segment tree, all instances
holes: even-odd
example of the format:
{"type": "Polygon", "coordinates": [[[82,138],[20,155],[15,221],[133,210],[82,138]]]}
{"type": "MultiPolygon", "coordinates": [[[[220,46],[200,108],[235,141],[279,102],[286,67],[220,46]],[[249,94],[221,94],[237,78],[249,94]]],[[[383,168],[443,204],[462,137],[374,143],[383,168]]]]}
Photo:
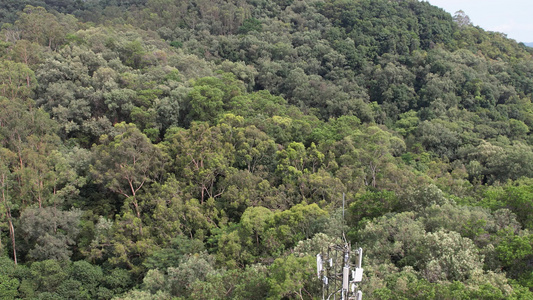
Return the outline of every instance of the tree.
{"type": "Polygon", "coordinates": [[[17,289],[20,283],[18,279],[16,278],[12,278],[9,276],[2,274],[0,274],[0,297],[3,299],[16,299],[18,295],[18,293],[17,289]]]}
{"type": "Polygon", "coordinates": [[[260,169],[261,166],[265,167],[269,166],[272,162],[275,151],[275,144],[272,138],[264,132],[260,130],[253,124],[242,129],[242,136],[239,136],[240,139],[235,147],[237,152],[236,155],[236,162],[240,167],[245,165],[249,172],[253,173],[260,169]]]}
{"type": "Polygon", "coordinates": [[[151,181],[160,180],[164,166],[164,160],[159,148],[155,147],[145,135],[140,132],[134,124],[119,123],[114,126],[118,134],[113,138],[106,136],[102,136],[102,144],[93,147],[95,158],[95,163],[91,171],[97,182],[102,183],[110,190],[126,198],[126,206],[132,205],[138,224],[138,231],[140,236],[144,235],[141,216],[141,207],[139,201],[138,194],[144,186],[149,184],[151,181]]]}
{"type": "Polygon", "coordinates": [[[463,10],[458,10],[460,11],[456,11],[453,17],[454,22],[461,28],[472,25],[472,24],[469,17],[463,10]]]}
{"type": "Polygon", "coordinates": [[[179,296],[186,297],[190,295],[194,282],[199,280],[204,282],[209,273],[216,272],[214,268],[214,258],[206,253],[197,253],[199,254],[188,255],[184,257],[178,267],[171,267],[167,269],[168,275],[168,288],[172,296],[179,296]]]}
{"type": "Polygon", "coordinates": [[[30,267],[31,280],[34,285],[34,290],[41,292],[54,293],[57,289],[68,277],[68,272],[67,268],[68,264],[66,261],[60,261],[51,259],[32,263],[30,267]]]}
{"type": "Polygon", "coordinates": [[[45,208],[28,208],[23,211],[20,217],[21,230],[24,234],[25,240],[30,248],[29,251],[29,258],[41,261],[46,259],[65,260],[69,260],[72,254],[72,248],[75,244],[76,239],[79,232],[79,223],[82,211],[75,209],[68,211],[63,211],[59,210],[55,207],[47,207],[45,208]]]}
{"type": "Polygon", "coordinates": [[[398,155],[405,150],[405,144],[403,140],[397,137],[375,125],[371,125],[345,138],[341,141],[337,143],[340,161],[347,165],[351,164],[363,168],[365,174],[363,178],[365,185],[375,188],[378,183],[378,177],[389,162],[393,160],[393,155],[398,155]]]}
{"type": "MultiPolygon", "coordinates": [[[[235,150],[233,145],[224,141],[224,133],[221,126],[210,127],[208,123],[198,123],[194,122],[189,130],[176,129],[168,134],[166,139],[167,143],[166,147],[171,158],[175,160],[174,171],[180,180],[187,182],[192,195],[200,200],[200,204],[204,204],[208,198],[217,199],[225,190],[222,186],[219,190],[216,184],[220,178],[226,176],[231,169],[235,158],[235,150]]],[[[232,134],[231,129],[227,134],[232,134]]]]}
{"type": "Polygon", "coordinates": [[[0,256],[0,297],[3,299],[15,299],[19,294],[18,289],[20,285],[20,280],[16,276],[17,268],[17,264],[13,261],[8,258],[4,256],[0,256]]]}
{"type": "Polygon", "coordinates": [[[243,236],[252,236],[253,238],[251,240],[245,241],[249,244],[255,244],[255,250],[259,251],[263,248],[260,246],[262,243],[261,239],[264,239],[264,235],[267,228],[267,225],[270,221],[274,213],[268,209],[263,207],[249,207],[243,214],[241,218],[240,222],[242,229],[243,236]]]}
{"type": "Polygon", "coordinates": [[[533,235],[529,234],[521,236],[515,235],[506,237],[496,248],[496,250],[498,257],[502,263],[505,271],[511,276],[518,279],[522,282],[526,282],[525,286],[531,287],[531,283],[527,281],[531,280],[532,267],[527,263],[532,260],[533,240],[533,235]]]}
{"type": "Polygon", "coordinates": [[[36,7],[29,5],[27,5],[15,23],[21,30],[23,38],[55,50],[63,43],[67,32],[71,32],[76,30],[76,19],[71,15],[64,15],[60,14],[58,17],[46,11],[46,9],[42,7],[36,7]]]}
{"type": "Polygon", "coordinates": [[[32,89],[36,86],[36,81],[34,73],[26,64],[14,62],[8,60],[0,61],[0,96],[3,96],[12,100],[19,99],[26,99],[32,96],[32,89]]]}
{"type": "Polygon", "coordinates": [[[303,202],[294,206],[287,210],[276,212],[269,220],[267,230],[265,233],[265,244],[267,248],[271,253],[275,253],[281,249],[288,249],[293,247],[298,241],[310,238],[321,229],[324,221],[328,216],[328,212],[320,208],[316,203],[310,204],[303,202]]]}
{"type": "Polygon", "coordinates": [[[494,187],[487,189],[484,193],[483,205],[491,209],[496,210],[502,208],[508,209],[516,215],[516,218],[520,223],[524,229],[533,229],[533,221],[531,218],[531,214],[533,210],[533,203],[532,199],[533,187],[526,182],[523,183],[519,181],[514,184],[510,183],[498,188],[494,187]]]}
{"type": "Polygon", "coordinates": [[[482,271],[483,264],[482,257],[473,243],[469,238],[462,237],[456,232],[450,232],[438,231],[433,233],[428,233],[413,250],[412,255],[414,255],[415,265],[421,272],[423,277],[431,282],[442,280],[457,281],[462,282],[473,277],[482,271]]]}
{"type": "Polygon", "coordinates": [[[0,96],[0,124],[0,134],[3,138],[2,143],[4,148],[9,151],[4,152],[6,162],[15,178],[16,183],[13,188],[21,208],[36,202],[40,208],[52,203],[56,205],[62,203],[66,197],[75,196],[78,192],[77,188],[84,184],[83,179],[75,174],[67,155],[58,150],[60,143],[59,137],[55,134],[56,124],[42,109],[35,109],[31,100],[23,101],[19,99],[11,101],[0,96]]]}
{"type": "Polygon", "coordinates": [[[257,299],[257,300],[266,298],[269,290],[268,272],[267,267],[261,264],[254,264],[246,267],[244,271],[239,269],[239,279],[233,294],[236,299],[257,299]]]}
{"type": "MultiPolygon", "coordinates": [[[[12,188],[12,175],[4,161],[0,161],[0,186],[1,192],[0,199],[3,206],[0,210],[0,219],[4,219],[4,215],[7,222],[13,255],[14,264],[17,265],[17,258],[15,230],[13,223],[13,219],[12,212],[14,208],[13,202],[10,196],[10,192],[12,188]]],[[[5,158],[8,154],[8,150],[0,147],[0,156],[5,158]]],[[[2,247],[0,240],[0,249],[3,250],[2,247]]]]}
{"type": "Polygon", "coordinates": [[[388,191],[367,191],[367,192],[359,196],[349,205],[350,217],[352,224],[356,226],[360,226],[360,222],[366,220],[371,220],[384,214],[396,211],[399,209],[398,197],[394,192],[388,191]]]}
{"type": "Polygon", "coordinates": [[[237,170],[229,173],[219,184],[226,187],[218,202],[219,207],[223,210],[231,221],[238,222],[240,219],[244,211],[250,207],[261,206],[269,206],[266,200],[273,194],[273,189],[269,181],[258,174],[253,174],[246,170],[237,170]]]}
{"type": "Polygon", "coordinates": [[[17,40],[11,49],[10,48],[9,56],[14,62],[27,64],[26,65],[31,68],[35,68],[38,64],[42,62],[42,57],[43,55],[41,46],[35,43],[33,43],[27,40],[17,40]]]}
{"type": "Polygon", "coordinates": [[[285,258],[277,258],[269,268],[270,273],[269,282],[271,287],[268,299],[278,299],[289,296],[294,295],[301,299],[309,298],[310,299],[314,298],[318,289],[318,281],[315,279],[316,273],[313,267],[314,257],[310,256],[298,257],[294,255],[290,255],[285,258]]]}
{"type": "Polygon", "coordinates": [[[454,159],[456,154],[457,148],[462,144],[462,140],[453,123],[439,120],[433,120],[431,121],[424,121],[417,127],[416,133],[423,146],[429,151],[431,151],[440,156],[449,158],[450,159],[454,159]]]}

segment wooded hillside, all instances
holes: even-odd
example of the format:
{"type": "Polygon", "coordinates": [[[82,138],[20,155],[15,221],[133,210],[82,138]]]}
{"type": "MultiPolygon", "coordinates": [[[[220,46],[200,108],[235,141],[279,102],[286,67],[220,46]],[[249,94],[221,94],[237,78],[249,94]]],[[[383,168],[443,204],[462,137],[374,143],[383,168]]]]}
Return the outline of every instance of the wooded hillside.
{"type": "Polygon", "coordinates": [[[330,244],[339,242],[343,229],[351,243],[365,249],[362,289],[366,299],[533,299],[533,49],[469,23],[464,13],[453,16],[426,2],[399,0],[4,0],[0,4],[0,299],[320,299],[322,283],[316,278],[315,255],[330,244]],[[343,192],[348,206],[344,222],[341,211],[343,192]]]}

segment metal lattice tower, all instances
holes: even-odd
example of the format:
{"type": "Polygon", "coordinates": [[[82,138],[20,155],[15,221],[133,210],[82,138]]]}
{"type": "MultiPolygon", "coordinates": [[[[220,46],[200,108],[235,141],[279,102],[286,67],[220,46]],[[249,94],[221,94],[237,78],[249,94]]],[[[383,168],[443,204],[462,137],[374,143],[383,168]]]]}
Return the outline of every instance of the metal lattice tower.
{"type": "MultiPolygon", "coordinates": [[[[331,299],[336,300],[362,300],[362,291],[360,291],[358,285],[362,280],[363,271],[362,262],[363,251],[361,247],[354,251],[351,250],[351,244],[346,241],[345,236],[343,231],[343,236],[344,244],[332,245],[328,247],[327,252],[317,254],[317,276],[322,282],[322,299],[327,300],[331,299]]],[[[344,194],[343,196],[343,221],[344,219],[344,194]]]]}

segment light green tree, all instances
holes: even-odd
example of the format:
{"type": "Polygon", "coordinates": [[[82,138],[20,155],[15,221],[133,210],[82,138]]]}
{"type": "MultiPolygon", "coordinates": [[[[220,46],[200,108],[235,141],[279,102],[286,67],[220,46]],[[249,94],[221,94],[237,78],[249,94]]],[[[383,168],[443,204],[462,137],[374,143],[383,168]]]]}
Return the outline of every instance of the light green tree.
{"type": "Polygon", "coordinates": [[[125,207],[133,206],[133,210],[138,229],[139,236],[143,236],[143,229],[141,215],[141,208],[138,195],[143,187],[153,181],[159,180],[165,163],[159,148],[155,147],[146,136],[139,131],[134,124],[119,123],[114,126],[118,134],[113,138],[105,136],[102,139],[102,144],[94,147],[95,162],[91,172],[97,181],[103,184],[112,191],[126,198],[125,207]]]}

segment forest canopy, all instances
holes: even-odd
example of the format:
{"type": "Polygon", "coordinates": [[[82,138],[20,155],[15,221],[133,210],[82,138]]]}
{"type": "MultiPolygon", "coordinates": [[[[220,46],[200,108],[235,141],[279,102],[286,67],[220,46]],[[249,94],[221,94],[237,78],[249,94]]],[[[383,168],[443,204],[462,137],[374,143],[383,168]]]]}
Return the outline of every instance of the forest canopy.
{"type": "Polygon", "coordinates": [[[425,1],[351,0],[23,0],[4,0],[0,4],[0,299],[319,299],[322,294],[315,266],[315,254],[340,241],[341,233],[365,250],[362,290],[367,299],[533,299],[533,76],[533,48],[471,24],[464,13],[453,16],[425,1]],[[343,194],[346,200],[345,218],[341,210],[343,194]]]}

